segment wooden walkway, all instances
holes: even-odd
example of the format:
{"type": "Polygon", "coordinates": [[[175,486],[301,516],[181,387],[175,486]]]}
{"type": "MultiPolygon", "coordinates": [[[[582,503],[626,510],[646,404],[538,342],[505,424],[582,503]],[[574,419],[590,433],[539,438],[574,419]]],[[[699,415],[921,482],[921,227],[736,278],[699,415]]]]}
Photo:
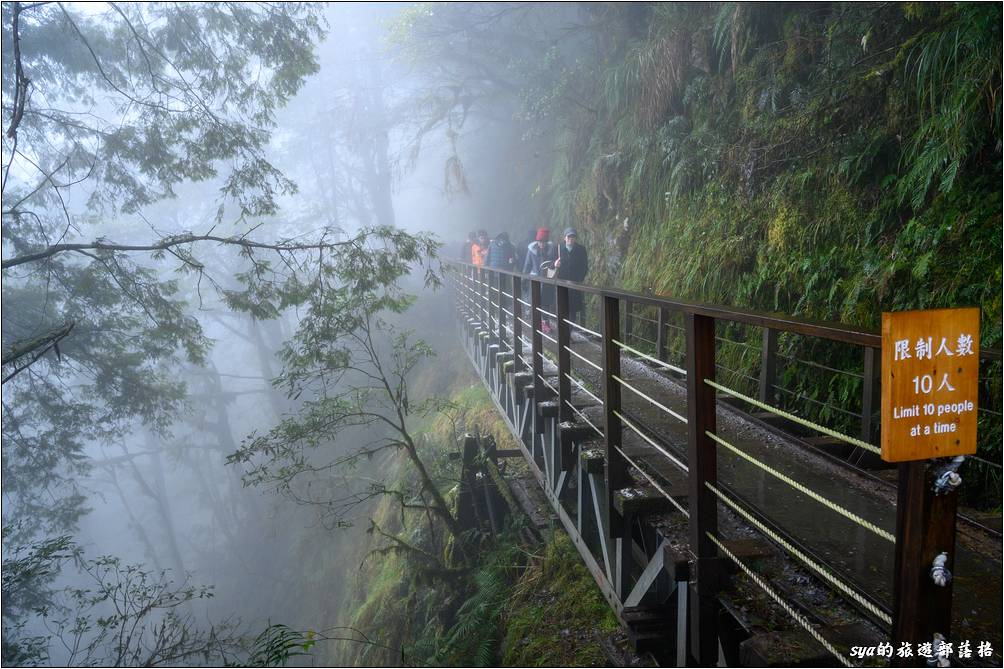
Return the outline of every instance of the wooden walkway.
{"type": "MultiPolygon", "coordinates": [[[[642,650],[654,650],[670,661],[728,665],[803,661],[849,663],[850,646],[926,638],[932,626],[945,630],[944,637],[989,640],[1000,650],[1000,547],[964,527],[954,557],[956,605],[947,612],[908,612],[897,606],[904,574],[897,567],[897,503],[895,490],[771,428],[704,388],[697,398],[688,378],[714,378],[714,352],[702,367],[689,359],[685,371],[626,345],[619,305],[658,298],[597,290],[604,313],[602,331],[584,329],[567,318],[569,284],[533,280],[524,299],[521,276],[461,266],[454,277],[462,340],[542,485],[605,595],[642,650]],[[550,282],[557,288],[551,310],[541,306],[542,287],[550,282]],[[785,658],[769,656],[780,640],[790,648],[785,658]],[[706,438],[696,440],[692,425],[703,424],[706,438]],[[545,317],[557,326],[552,332],[541,326],[545,317]],[[702,416],[696,403],[711,407],[702,416]]],[[[877,346],[873,335],[836,327],[735,311],[747,321],[877,346]]],[[[721,308],[670,302],[662,307],[689,310],[690,357],[701,357],[693,342],[709,312],[721,316],[721,308]]]]}

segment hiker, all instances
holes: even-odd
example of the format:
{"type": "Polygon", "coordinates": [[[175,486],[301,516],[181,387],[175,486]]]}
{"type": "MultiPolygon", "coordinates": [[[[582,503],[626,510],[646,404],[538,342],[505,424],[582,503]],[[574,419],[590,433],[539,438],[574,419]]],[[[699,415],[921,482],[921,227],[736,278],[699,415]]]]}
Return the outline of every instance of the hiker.
{"type": "Polygon", "coordinates": [[[474,266],[484,267],[489,250],[489,240],[487,232],[479,229],[477,239],[472,243],[471,250],[471,261],[474,266]]]}
{"type": "Polygon", "coordinates": [[[521,271],[524,267],[529,245],[535,241],[537,232],[535,228],[529,228],[523,240],[516,246],[517,260],[516,269],[521,271]]]}
{"type": "Polygon", "coordinates": [[[462,244],[461,248],[460,259],[465,262],[469,261],[472,257],[471,250],[472,245],[475,243],[476,237],[476,233],[472,231],[468,233],[466,240],[462,244]]]}
{"type": "Polygon", "coordinates": [[[508,233],[502,232],[497,235],[495,239],[491,241],[488,256],[487,265],[492,268],[507,270],[512,271],[515,261],[515,250],[509,239],[508,233]]]}
{"type": "MultiPolygon", "coordinates": [[[[568,281],[582,282],[588,272],[588,255],[585,247],[577,243],[577,231],[571,227],[564,230],[564,244],[559,246],[557,257],[554,264],[557,271],[556,278],[568,281]]],[[[576,290],[569,290],[569,320],[579,323],[583,306],[583,294],[576,290]]]]}
{"type": "Polygon", "coordinates": [[[541,274],[540,265],[545,262],[553,259],[553,246],[550,241],[550,230],[547,228],[539,228],[536,232],[534,240],[527,245],[527,249],[523,266],[523,273],[533,276],[537,276],[541,274]]]}
{"type": "MultiPolygon", "coordinates": [[[[539,228],[536,233],[534,242],[528,244],[523,272],[532,276],[547,276],[541,268],[542,263],[549,263],[553,261],[555,249],[550,240],[550,230],[546,228],[539,228]]],[[[549,285],[542,285],[541,291],[540,309],[553,312],[554,294],[554,287],[549,285]]],[[[553,328],[546,316],[541,314],[541,331],[545,334],[549,334],[553,328]]],[[[527,290],[529,290],[529,282],[527,282],[527,290]]]]}

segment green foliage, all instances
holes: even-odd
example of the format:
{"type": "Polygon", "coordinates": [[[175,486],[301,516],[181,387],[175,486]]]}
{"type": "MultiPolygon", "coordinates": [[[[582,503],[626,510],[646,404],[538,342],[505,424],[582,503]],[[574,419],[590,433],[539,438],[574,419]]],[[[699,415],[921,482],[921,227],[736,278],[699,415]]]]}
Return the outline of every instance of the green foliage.
{"type": "Polygon", "coordinates": [[[291,658],[306,656],[310,654],[317,641],[317,635],[312,631],[301,631],[292,629],[282,624],[270,624],[252,642],[246,665],[254,667],[266,667],[285,666],[291,658]]]}
{"type": "Polygon", "coordinates": [[[238,663],[244,642],[234,622],[227,621],[205,628],[199,626],[190,604],[213,596],[210,587],[173,582],[166,571],[155,573],[136,565],[128,565],[111,556],[88,558],[67,536],[34,544],[12,555],[4,565],[3,588],[4,599],[3,662],[31,666],[55,663],[65,666],[171,666],[193,663],[238,663]],[[48,586],[66,561],[73,561],[83,580],[82,585],[65,587],[53,593],[48,586]],[[45,629],[46,635],[30,636],[28,629],[45,629]]]}
{"type": "Polygon", "coordinates": [[[505,633],[501,657],[503,666],[604,666],[608,661],[594,640],[596,633],[608,633],[618,628],[617,620],[583,564],[570,539],[563,532],[556,532],[546,546],[542,556],[534,560],[522,576],[506,606],[505,633]]]}
{"type": "MultiPolygon", "coordinates": [[[[488,667],[497,666],[497,648],[500,638],[504,611],[511,589],[511,584],[518,576],[521,555],[514,536],[502,540],[499,546],[482,556],[479,567],[473,574],[466,597],[454,616],[455,622],[435,643],[435,651],[428,662],[437,666],[455,666],[462,665],[488,667]]],[[[417,645],[421,650],[421,641],[417,645]]]]}
{"type": "MultiPolygon", "coordinates": [[[[600,109],[595,120],[567,111],[578,127],[558,137],[550,191],[551,228],[575,224],[595,259],[589,280],[688,299],[878,327],[881,311],[967,305],[983,307],[983,346],[1001,344],[1001,182],[1000,6],[989,4],[929,5],[916,10],[893,5],[838,5],[823,13],[799,6],[725,3],[712,6],[669,3],[653,11],[645,34],[619,37],[605,52],[607,66],[595,87],[600,109]],[[683,32],[689,34],[690,48],[676,48],[683,32]]],[[[780,405],[853,434],[859,427],[862,361],[859,349],[783,336],[780,405]],[[820,372],[809,360],[846,373],[820,372]]],[[[726,382],[739,390],[754,391],[759,370],[760,332],[725,326],[718,334],[739,343],[723,343],[718,356],[726,382]]],[[[981,412],[980,452],[992,460],[999,458],[999,420],[981,412]]],[[[999,404],[1000,373],[991,365],[981,401],[999,404]]],[[[988,503],[974,487],[969,502],[988,503]]],[[[683,348],[678,336],[670,336],[670,347],[683,348]]]]}
{"type": "Polygon", "coordinates": [[[951,192],[960,173],[986,147],[996,147],[999,156],[1001,141],[1001,102],[1000,89],[1002,51],[1000,8],[987,4],[976,3],[943,7],[933,28],[906,42],[900,49],[905,55],[905,73],[915,84],[920,122],[903,157],[907,169],[898,186],[900,202],[908,201],[914,209],[921,209],[933,185],[941,193],[951,192]]]}

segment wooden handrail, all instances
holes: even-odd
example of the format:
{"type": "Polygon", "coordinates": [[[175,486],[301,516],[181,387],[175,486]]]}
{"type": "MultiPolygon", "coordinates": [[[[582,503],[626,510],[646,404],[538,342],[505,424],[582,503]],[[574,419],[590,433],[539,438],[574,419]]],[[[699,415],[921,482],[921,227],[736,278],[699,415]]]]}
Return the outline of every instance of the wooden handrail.
{"type": "MultiPolygon", "coordinates": [[[[741,323],[835,341],[880,349],[882,342],[881,334],[875,330],[833,322],[815,321],[787,315],[684,300],[668,297],[600,287],[589,284],[549,278],[542,276],[533,276],[532,281],[547,285],[560,286],[603,297],[609,297],[671,310],[682,313],[741,323]]],[[[1002,360],[1002,349],[980,349],[980,358],[991,360],[1002,360]]],[[[496,268],[484,268],[493,272],[527,278],[523,273],[496,268]]],[[[461,261],[445,259],[443,263],[474,268],[472,264],[461,261]]]]}

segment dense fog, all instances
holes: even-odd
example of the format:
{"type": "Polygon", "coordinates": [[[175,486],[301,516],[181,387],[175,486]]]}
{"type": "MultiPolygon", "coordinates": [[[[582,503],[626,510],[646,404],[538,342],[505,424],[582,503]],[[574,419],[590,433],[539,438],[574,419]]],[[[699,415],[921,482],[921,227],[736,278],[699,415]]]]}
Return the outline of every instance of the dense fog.
{"type": "MultiPolygon", "coordinates": [[[[99,589],[108,583],[172,584],[171,589],[212,586],[211,599],[189,591],[177,609],[193,630],[229,624],[249,639],[273,622],[298,630],[339,626],[341,599],[362,554],[342,547],[360,540],[369,505],[332,516],[330,497],[307,491],[311,484],[350,493],[388,463],[383,455],[354,466],[351,473],[313,474],[285,489],[242,484],[243,466],[226,462],[243,442],[276,426],[307,399],[274,381],[284,370],[278,352],[297,329],[306,301],[260,314],[234,295],[242,289],[237,274],[285,263],[293,275],[294,253],[245,254],[240,246],[206,242],[157,252],[83,251],[58,257],[59,270],[42,264],[5,268],[3,325],[5,377],[29,359],[7,360],[11,345],[51,334],[55,323],[78,314],[67,339],[49,338],[26,354],[40,356],[4,382],[4,589],[8,594],[8,560],[38,577],[37,592],[4,607],[5,661],[133,663],[146,658],[126,654],[98,634],[98,619],[113,608],[107,599],[89,607],[69,596],[66,587],[99,589]],[[91,258],[109,284],[77,274],[91,258]],[[117,336],[127,340],[118,350],[100,339],[117,336]],[[115,299],[87,294],[99,290],[121,291],[115,299]],[[178,338],[145,348],[143,338],[178,338]],[[84,615],[86,629],[74,630],[74,615],[84,615]],[[174,282],[168,292],[157,293],[156,281],[174,282]]],[[[156,31],[182,30],[173,22],[198,21],[208,31],[213,20],[230,50],[255,36],[227,33],[238,19],[202,8],[69,4],[56,8],[4,2],[4,119],[29,96],[20,127],[4,138],[4,259],[47,245],[101,241],[145,246],[180,235],[213,235],[276,243],[316,240],[321,233],[346,240],[375,225],[434,235],[451,257],[474,221],[497,230],[526,227],[527,207],[517,197],[505,161],[517,128],[476,117],[464,126],[420,109],[432,76],[404,58],[387,36],[404,5],[331,4],[298,14],[294,20],[317,24],[316,71],[302,73],[302,85],[288,101],[275,100],[274,125],[251,115],[258,99],[227,100],[226,82],[202,82],[212,65],[185,60],[185,49],[156,31]],[[234,131],[266,132],[260,146],[226,147],[227,161],[187,145],[168,157],[159,142],[226,143],[227,137],[199,137],[191,127],[158,128],[159,117],[191,104],[195,124],[234,120],[234,131]],[[69,40],[69,53],[57,52],[52,70],[21,88],[13,64],[39,68],[60,40],[69,40]],[[249,155],[274,167],[274,174],[251,169],[236,186],[229,179],[249,155]],[[109,135],[132,125],[147,137],[109,135]],[[146,74],[133,59],[155,59],[146,74]],[[107,40],[126,39],[119,52],[107,40]],[[460,154],[479,157],[461,164],[460,154]]],[[[449,318],[440,293],[425,289],[421,271],[399,282],[422,297],[405,320],[438,348],[446,350],[449,318]]],[[[242,66],[277,77],[283,59],[308,56],[258,48],[242,66]]],[[[329,447],[337,451],[365,438],[365,425],[344,429],[329,447]]]]}
{"type": "MultiPolygon", "coordinates": [[[[983,305],[983,348],[1000,346],[1000,6],[757,5],[755,3],[3,3],[3,666],[173,666],[500,662],[504,640],[495,637],[512,601],[539,591],[542,565],[576,553],[553,538],[524,543],[524,527],[503,538],[461,525],[458,438],[467,427],[459,406],[479,384],[458,344],[447,260],[472,261],[470,238],[506,257],[496,267],[520,270],[529,249],[580,247],[582,275],[558,278],[875,330],[884,310],[983,305]],[[394,581],[372,564],[405,565],[394,581]],[[355,621],[380,621],[385,629],[360,629],[355,621]]],[[[787,332],[770,335],[752,321],[719,326],[717,359],[744,392],[778,387],[777,406],[865,440],[875,437],[871,352],[787,332]]],[[[969,461],[963,502],[1000,524],[1000,413],[981,406],[979,456],[969,461]]],[[[638,309],[634,344],[681,372],[688,345],[652,302],[638,309]]],[[[982,373],[983,404],[1000,404],[1000,351],[982,373]]],[[[599,316],[595,295],[570,309],[579,338],[599,316]]],[[[570,646],[594,632],[558,631],[570,646]]],[[[617,622],[583,571],[612,630],[617,622]]]]}

